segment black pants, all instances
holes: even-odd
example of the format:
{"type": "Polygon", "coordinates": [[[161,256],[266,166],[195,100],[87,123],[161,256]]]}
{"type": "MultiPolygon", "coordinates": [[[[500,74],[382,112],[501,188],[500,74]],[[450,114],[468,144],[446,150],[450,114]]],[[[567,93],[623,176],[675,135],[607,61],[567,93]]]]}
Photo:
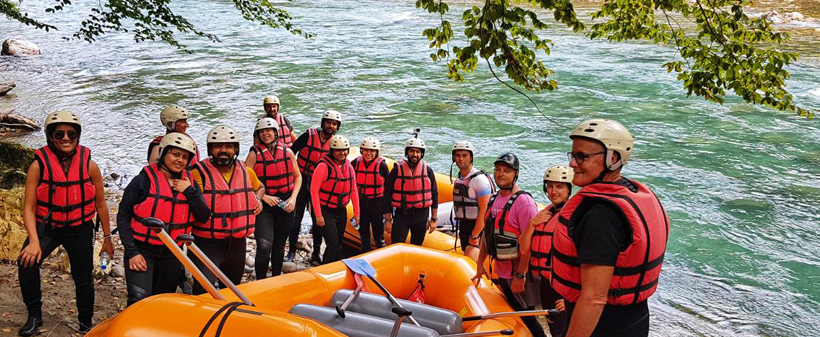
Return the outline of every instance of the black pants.
{"type": "MultiPolygon", "coordinates": [[[[47,228],[43,233],[38,235],[42,254],[41,263],[29,267],[24,267],[18,263],[18,276],[23,299],[30,317],[42,317],[42,299],[40,269],[41,264],[55,249],[62,245],[68,254],[71,270],[71,275],[75,284],[75,293],[79,322],[87,326],[91,326],[94,309],[94,303],[95,297],[92,274],[93,266],[93,226],[90,221],[79,226],[64,228],[47,228]]],[[[29,239],[26,239],[23,245],[24,249],[29,243],[29,239]]]]}
{"type": "Polygon", "coordinates": [[[461,245],[462,251],[466,251],[466,249],[469,245],[469,239],[474,229],[476,224],[476,220],[472,219],[465,219],[463,220],[458,220],[458,235],[461,245]]]}
{"type": "Polygon", "coordinates": [[[153,245],[137,241],[136,240],[135,244],[139,253],[145,259],[147,266],[147,270],[143,272],[130,270],[129,259],[124,257],[124,265],[127,289],[127,304],[130,305],[140,300],[156,294],[169,293],[175,293],[180,277],[184,273],[182,265],[168,248],[163,245],[153,245]]]}
{"type": "MultiPolygon", "coordinates": [[[[500,287],[504,295],[507,299],[508,304],[510,304],[514,311],[519,311],[532,310],[532,308],[525,308],[516,300],[511,288],[504,280],[498,280],[500,281],[495,283],[500,287]]],[[[520,317],[523,322],[527,327],[530,331],[534,337],[546,337],[546,334],[535,316],[530,316],[528,317],[520,317]]],[[[530,284],[525,285],[530,287],[530,284]]]]}
{"type": "MultiPolygon", "coordinates": [[[[324,218],[325,225],[322,227],[316,227],[321,229],[321,233],[324,238],[326,245],[325,251],[321,263],[325,264],[341,260],[343,257],[343,251],[342,247],[343,237],[347,223],[347,212],[346,208],[332,208],[321,206],[321,211],[324,218]]],[[[318,248],[314,247],[315,251],[318,248]]]]}
{"type": "MultiPolygon", "coordinates": [[[[214,239],[196,237],[195,243],[200,250],[226,275],[229,280],[235,284],[240,284],[244,273],[246,246],[246,238],[236,238],[214,239]]],[[[208,280],[210,284],[216,284],[217,278],[195,254],[189,248],[188,257],[193,261],[195,266],[200,269],[208,280]]],[[[206,292],[205,288],[195,279],[193,286],[193,294],[198,295],[206,292]]],[[[226,285],[219,281],[218,288],[226,288],[226,285]]]]}
{"type": "Polygon", "coordinates": [[[406,241],[408,233],[412,235],[410,243],[416,245],[422,245],[427,232],[428,222],[429,208],[419,208],[401,209],[397,208],[395,211],[393,227],[390,240],[394,243],[402,243],[406,241]]]}
{"type": "Polygon", "coordinates": [[[277,206],[269,206],[264,203],[263,210],[256,218],[255,237],[257,244],[257,250],[255,260],[256,279],[263,279],[267,277],[268,265],[271,264],[272,276],[277,276],[281,274],[284,257],[284,248],[292,229],[294,216],[293,212],[287,212],[277,206]]]}
{"type": "Polygon", "coordinates": [[[296,200],[293,222],[289,237],[290,251],[295,252],[299,234],[301,230],[301,225],[306,208],[311,217],[313,225],[310,232],[313,234],[314,249],[313,256],[318,256],[322,242],[322,236],[320,231],[315,224],[315,218],[312,211],[309,209],[310,205],[310,183],[309,179],[303,179],[303,183],[296,200]]]}
{"type": "MultiPolygon", "coordinates": [[[[540,280],[540,292],[542,308],[545,309],[555,309],[555,302],[564,298],[552,288],[548,279],[542,276],[540,280]]],[[[550,317],[551,323],[549,323],[550,334],[554,337],[564,337],[568,327],[567,323],[568,319],[567,311],[563,311],[558,314],[550,317]]]]}
{"type": "Polygon", "coordinates": [[[361,242],[361,248],[362,252],[367,252],[371,250],[371,228],[372,230],[372,237],[377,249],[384,246],[384,236],[383,238],[384,229],[382,205],[383,201],[382,197],[376,198],[360,198],[360,226],[359,231],[361,242]]]}

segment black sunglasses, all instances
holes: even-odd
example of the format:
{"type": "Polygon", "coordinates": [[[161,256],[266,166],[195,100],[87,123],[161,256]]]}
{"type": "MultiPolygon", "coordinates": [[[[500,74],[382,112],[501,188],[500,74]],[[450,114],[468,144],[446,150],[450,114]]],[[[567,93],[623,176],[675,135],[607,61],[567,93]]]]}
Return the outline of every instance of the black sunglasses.
{"type": "Polygon", "coordinates": [[[65,136],[67,136],[69,140],[74,140],[78,138],[79,137],[79,133],[73,130],[66,131],[60,130],[55,130],[52,135],[54,139],[60,140],[64,139],[65,136]]]}
{"type": "Polygon", "coordinates": [[[600,152],[587,154],[582,152],[573,153],[571,152],[567,152],[568,160],[571,162],[574,158],[578,165],[581,165],[584,161],[590,157],[595,155],[604,154],[605,150],[600,152]]]}

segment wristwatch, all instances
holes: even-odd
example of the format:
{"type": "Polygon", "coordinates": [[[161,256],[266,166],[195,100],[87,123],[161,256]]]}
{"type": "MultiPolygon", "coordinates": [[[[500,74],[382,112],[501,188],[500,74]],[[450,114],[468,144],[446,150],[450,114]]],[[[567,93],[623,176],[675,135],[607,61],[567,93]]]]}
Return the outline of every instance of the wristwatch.
{"type": "Polygon", "coordinates": [[[480,234],[478,235],[474,235],[470,234],[469,238],[472,240],[479,240],[481,236],[480,234]]]}
{"type": "Polygon", "coordinates": [[[526,275],[525,274],[516,272],[516,275],[515,273],[516,278],[521,279],[525,279],[526,275]]]}
{"type": "Polygon", "coordinates": [[[438,219],[437,217],[431,217],[430,220],[435,221],[439,220],[438,219]]]}

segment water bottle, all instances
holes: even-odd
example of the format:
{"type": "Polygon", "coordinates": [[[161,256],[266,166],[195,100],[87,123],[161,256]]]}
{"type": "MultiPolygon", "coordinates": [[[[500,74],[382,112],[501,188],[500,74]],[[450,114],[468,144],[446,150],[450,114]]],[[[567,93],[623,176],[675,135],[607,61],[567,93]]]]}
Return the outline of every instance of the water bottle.
{"type": "Polygon", "coordinates": [[[279,207],[283,209],[286,207],[287,203],[287,202],[283,200],[279,200],[281,201],[276,205],[279,207]]]}
{"type": "Polygon", "coordinates": [[[359,225],[355,220],[355,219],[351,217],[350,220],[350,222],[353,228],[357,230],[359,230],[360,226],[359,225]]]}
{"type": "Polygon", "coordinates": [[[103,252],[100,258],[100,265],[101,269],[106,270],[110,260],[110,258],[107,252],[103,252]]]}

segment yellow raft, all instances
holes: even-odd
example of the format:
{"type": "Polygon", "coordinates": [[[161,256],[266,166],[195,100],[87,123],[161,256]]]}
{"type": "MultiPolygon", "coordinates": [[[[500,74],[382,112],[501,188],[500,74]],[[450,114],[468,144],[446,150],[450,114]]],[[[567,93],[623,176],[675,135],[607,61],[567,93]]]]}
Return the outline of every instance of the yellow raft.
{"type": "MultiPolygon", "coordinates": [[[[171,294],[152,296],[133,305],[118,315],[100,323],[87,336],[215,336],[221,325],[221,336],[345,336],[338,332],[313,320],[286,313],[297,304],[309,304],[317,306],[327,306],[336,290],[356,288],[354,274],[340,261],[298,272],[239,285],[240,289],[256,306],[239,305],[223,322],[227,310],[216,313],[230,302],[241,302],[228,288],[220,291],[228,302],[213,299],[208,295],[194,296],[171,294]],[[200,334],[211,318],[212,323],[205,333],[200,334]]],[[[359,256],[370,263],[376,271],[378,280],[397,298],[407,298],[415,288],[417,278],[421,270],[426,270],[426,304],[453,311],[462,317],[512,311],[501,292],[487,280],[482,280],[476,287],[470,280],[475,272],[475,264],[467,257],[432,249],[402,244],[397,244],[359,256]]],[[[532,336],[518,318],[506,317],[484,320],[466,321],[461,325],[465,333],[511,329],[514,336],[532,336]]],[[[381,294],[373,283],[366,279],[369,288],[377,294],[381,294]]]]}

